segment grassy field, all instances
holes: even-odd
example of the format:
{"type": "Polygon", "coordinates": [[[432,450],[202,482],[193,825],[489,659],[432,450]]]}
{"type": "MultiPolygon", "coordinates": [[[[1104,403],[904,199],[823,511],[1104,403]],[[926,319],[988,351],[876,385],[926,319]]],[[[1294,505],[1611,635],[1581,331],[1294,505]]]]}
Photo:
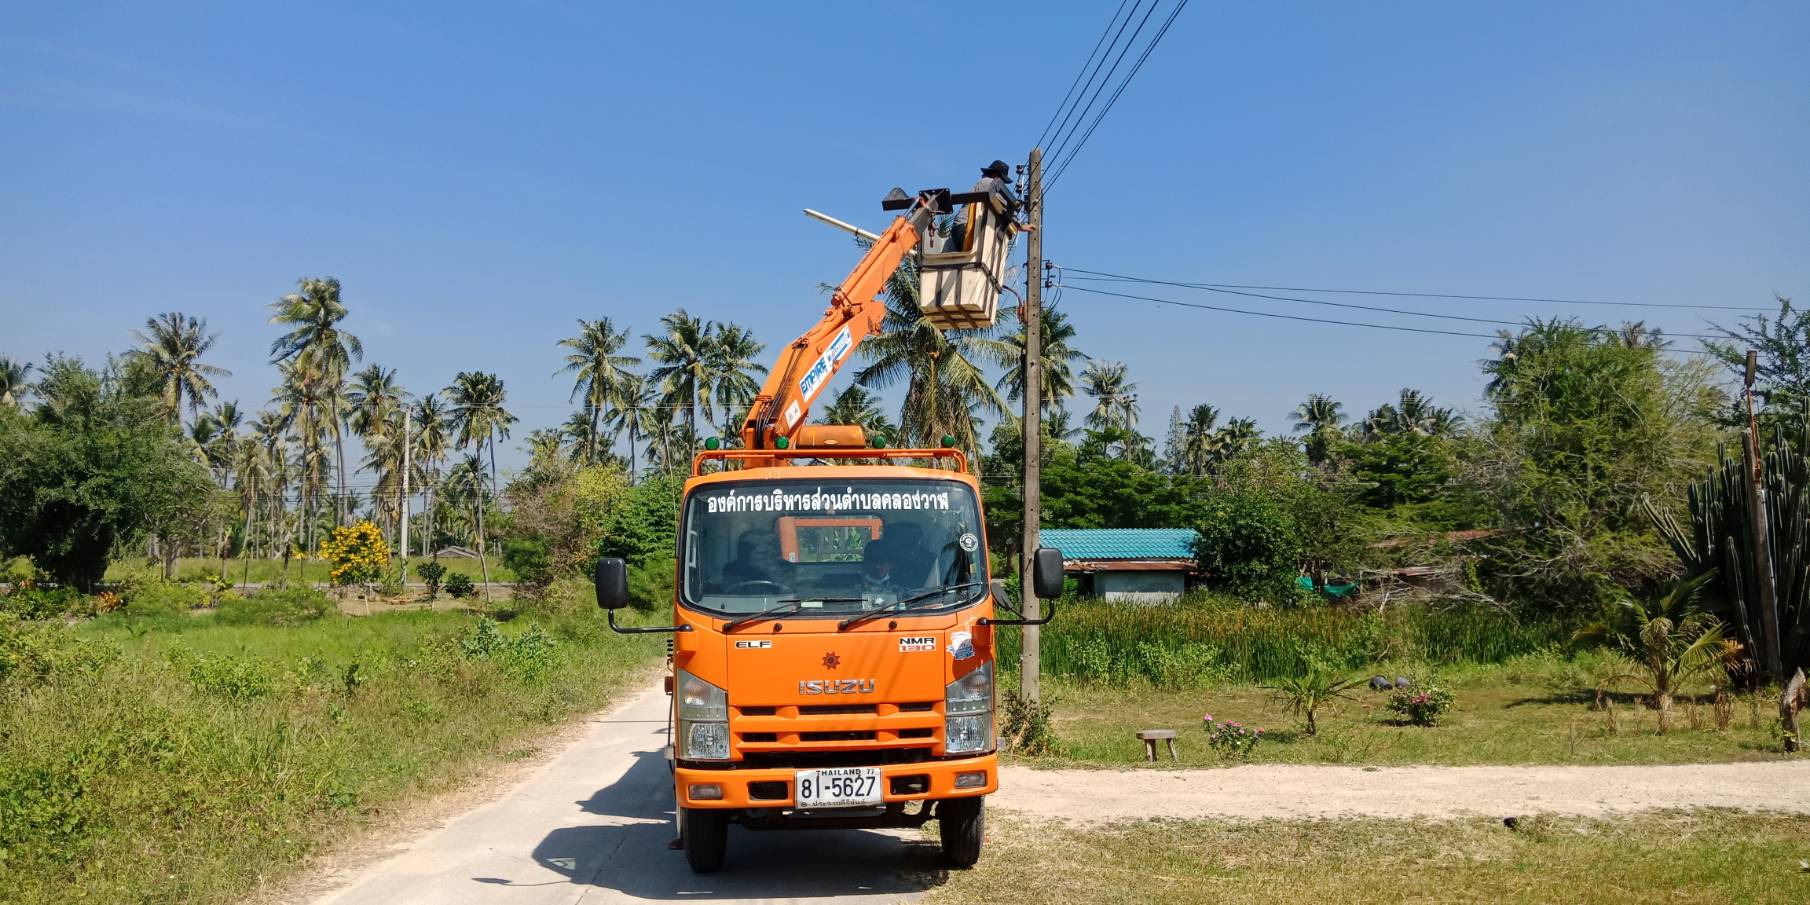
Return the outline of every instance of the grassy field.
{"type": "MultiPolygon", "coordinates": [[[[260,559],[229,559],[226,579],[233,583],[249,582],[259,584],[279,581],[285,576],[282,560],[260,559]]],[[[140,559],[114,561],[105,574],[106,581],[121,581],[136,577],[162,578],[161,563],[140,559]]],[[[220,560],[208,558],[178,558],[176,580],[211,581],[220,574],[220,560]]],[[[329,566],[318,558],[290,560],[287,578],[293,583],[324,583],[328,581],[329,566]]],[[[481,580],[480,565],[476,559],[445,557],[439,560],[449,575],[456,573],[468,574],[475,581],[481,580]]],[[[512,582],[516,577],[494,557],[489,563],[490,579],[494,582],[512,582]]],[[[428,560],[411,557],[411,566],[428,560]]],[[[411,568],[409,581],[419,582],[411,568]]]]}
{"type": "Polygon", "coordinates": [[[470,614],[422,611],[353,618],[317,601],[310,612],[255,597],[211,613],[134,619],[112,615],[74,627],[0,620],[0,887],[7,902],[227,902],[400,802],[445,790],[521,748],[533,731],[605,704],[659,656],[661,646],[607,632],[587,595],[576,593],[553,611],[525,611],[503,624],[470,614]]]}
{"type": "Polygon", "coordinates": [[[1799,863],[1810,856],[1810,821],[1805,818],[1702,812],[1631,817],[1609,821],[1543,817],[1523,819],[1513,831],[1494,818],[1428,823],[1375,820],[1238,823],[1163,821],[1096,829],[1058,827],[990,816],[987,852],[976,869],[949,873],[929,901],[943,905],[1013,901],[1031,890],[1040,903],[1289,903],[1598,903],[1620,905],[1634,900],[1679,903],[1790,903],[1810,902],[1810,875],[1799,863]]]}
{"type": "Polygon", "coordinates": [[[1066,766],[1086,765],[1121,766],[1142,763],[1144,754],[1135,732],[1148,728],[1178,729],[1180,762],[1186,767],[1227,763],[1207,745],[1201,717],[1209,712],[1220,722],[1235,720],[1267,731],[1248,759],[1252,762],[1370,764],[1629,764],[1759,760],[1781,757],[1775,700],[1761,695],[1734,696],[1727,730],[1718,730],[1707,688],[1697,689],[1706,699],[1677,703],[1667,735],[1658,735],[1655,712],[1637,702],[1631,693],[1617,693],[1609,709],[1593,711],[1594,686],[1589,658],[1572,661],[1553,655],[1530,655],[1498,665],[1453,667],[1440,680],[1456,693],[1456,707],[1434,727],[1401,726],[1383,706],[1388,695],[1360,688],[1318,712],[1319,734],[1309,737],[1272,692],[1255,685],[1237,683],[1189,690],[1159,690],[1147,684],[1091,685],[1065,680],[1045,687],[1060,752],[1056,757],[1027,759],[1031,765],[1066,766]]]}

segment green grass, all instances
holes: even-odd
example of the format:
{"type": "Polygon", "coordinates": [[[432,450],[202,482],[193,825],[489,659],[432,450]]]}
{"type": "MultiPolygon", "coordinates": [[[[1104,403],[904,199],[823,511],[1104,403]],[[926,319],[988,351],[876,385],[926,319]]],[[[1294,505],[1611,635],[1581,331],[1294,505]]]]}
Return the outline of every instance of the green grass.
{"type": "Polygon", "coordinates": [[[1525,818],[1514,831],[1492,818],[1434,823],[1375,820],[1243,823],[1160,821],[1093,829],[1053,826],[990,815],[987,851],[976,869],[950,872],[929,899],[941,905],[1014,901],[1031,891],[1043,905],[1094,903],[1319,903],[1573,903],[1613,905],[1645,901],[1680,903],[1799,903],[1810,901],[1810,877],[1798,860],[1810,857],[1810,818],[1699,811],[1693,814],[1659,814],[1609,820],[1525,818]]]}
{"type": "Polygon", "coordinates": [[[580,594],[562,612],[522,612],[495,632],[470,614],[418,611],[357,618],[334,614],[300,625],[234,624],[222,613],[137,619],[107,617],[77,627],[0,621],[0,885],[8,902],[226,902],[399,803],[453,787],[482,767],[525,757],[532,731],[605,704],[659,655],[659,644],[610,633],[580,594]]]}
{"type": "Polygon", "coordinates": [[[1388,695],[1361,687],[1318,712],[1319,734],[1309,737],[1271,691],[1244,683],[1185,690],[1162,690],[1145,684],[1107,685],[1059,681],[1045,686],[1060,751],[1056,757],[1028,759],[1029,764],[1056,766],[1124,766],[1143,762],[1143,746],[1134,733],[1147,727],[1179,730],[1178,747],[1182,766],[1206,766],[1227,763],[1207,745],[1203,714],[1267,730],[1248,760],[1256,763],[1420,764],[1634,764],[1749,761],[1781,758],[1775,698],[1753,694],[1734,696],[1730,728],[1718,732],[1707,688],[1696,689],[1705,699],[1679,701],[1666,734],[1657,734],[1656,713],[1637,702],[1631,693],[1615,693],[1609,710],[1594,710],[1591,657],[1569,661],[1553,655],[1532,655],[1501,665],[1449,669],[1439,680],[1456,694],[1456,707],[1434,727],[1399,726],[1383,705],[1388,695]]]}
{"type": "MultiPolygon", "coordinates": [[[[227,580],[234,583],[267,583],[282,580],[284,573],[282,560],[256,559],[241,560],[228,559],[227,580]]],[[[162,578],[162,564],[139,558],[112,562],[105,575],[106,581],[121,581],[133,578],[162,578]]],[[[186,581],[211,581],[220,574],[220,560],[212,558],[184,558],[177,560],[176,579],[186,581]]],[[[330,566],[317,558],[309,559],[291,559],[287,576],[292,583],[326,583],[330,566]]],[[[476,581],[481,580],[480,563],[475,559],[444,557],[439,560],[449,575],[456,573],[467,574],[476,581]]],[[[489,563],[490,579],[494,582],[513,582],[516,576],[494,557],[489,563]]],[[[412,566],[428,560],[414,556],[409,561],[412,566]]],[[[419,582],[411,567],[409,581],[419,582]]]]}
{"type": "MultiPolygon", "coordinates": [[[[1282,609],[1258,608],[1210,595],[1191,597],[1177,604],[1157,606],[1086,601],[1063,601],[1056,619],[1042,631],[1042,661],[1045,674],[1091,681],[1150,681],[1172,686],[1215,681],[1263,682],[1300,673],[1311,661],[1356,670],[1384,660],[1410,660],[1431,663],[1496,663],[1559,643],[1570,635],[1569,627],[1560,623],[1518,619],[1493,609],[1475,607],[1443,612],[1419,607],[1395,607],[1381,614],[1315,606],[1282,609]]],[[[1020,643],[1017,630],[1000,632],[1000,652],[1004,662],[1016,662],[1020,643]]]]}

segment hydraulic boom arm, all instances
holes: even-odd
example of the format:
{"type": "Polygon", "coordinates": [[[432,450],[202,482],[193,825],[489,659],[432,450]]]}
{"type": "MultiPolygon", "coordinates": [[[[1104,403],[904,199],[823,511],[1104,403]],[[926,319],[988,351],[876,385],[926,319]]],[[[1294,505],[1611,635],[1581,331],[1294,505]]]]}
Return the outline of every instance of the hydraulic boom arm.
{"type": "Polygon", "coordinates": [[[920,233],[938,209],[938,199],[928,192],[918,197],[906,214],[896,218],[832,295],[830,305],[819,322],[786,347],[755,400],[740,434],[745,449],[773,449],[778,438],[792,438],[805,423],[810,406],[864,338],[880,329],[886,308],[880,294],[907,254],[917,245],[920,233]]]}

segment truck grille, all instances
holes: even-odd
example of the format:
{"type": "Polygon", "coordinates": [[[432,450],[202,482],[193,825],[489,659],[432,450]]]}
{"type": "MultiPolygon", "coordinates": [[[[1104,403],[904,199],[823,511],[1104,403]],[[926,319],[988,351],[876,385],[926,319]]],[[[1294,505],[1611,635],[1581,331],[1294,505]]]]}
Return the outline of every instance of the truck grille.
{"type": "Polygon", "coordinates": [[[802,756],[821,754],[841,765],[910,762],[928,757],[939,742],[944,724],[941,701],[904,702],[731,706],[730,723],[733,740],[745,763],[771,760],[793,765],[805,762],[802,756]]]}

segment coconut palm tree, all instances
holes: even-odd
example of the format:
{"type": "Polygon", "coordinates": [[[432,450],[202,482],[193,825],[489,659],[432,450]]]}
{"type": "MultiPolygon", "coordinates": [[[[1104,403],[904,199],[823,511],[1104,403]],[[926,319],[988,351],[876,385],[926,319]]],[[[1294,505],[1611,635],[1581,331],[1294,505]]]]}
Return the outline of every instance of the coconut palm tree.
{"type": "Polygon", "coordinates": [[[158,382],[159,395],[171,423],[179,422],[184,402],[197,415],[204,404],[217,394],[210,378],[230,376],[231,371],[200,361],[218,339],[218,333],[208,334],[205,320],[175,312],[169,312],[145,320],[145,330],[133,332],[141,347],[127,353],[129,358],[155,375],[158,382]]]}
{"type": "MultiPolygon", "coordinates": [[[[310,362],[291,360],[278,363],[280,380],[274,390],[272,400],[282,424],[296,444],[296,462],[303,520],[303,540],[306,549],[314,549],[312,532],[316,521],[316,508],[333,470],[327,459],[325,443],[329,382],[310,362]]],[[[285,563],[288,548],[285,544],[285,563]]]]}
{"type": "MultiPolygon", "coordinates": [[[[1040,308],[1041,383],[1042,411],[1049,412],[1062,407],[1065,400],[1074,393],[1074,367],[1076,363],[1090,361],[1087,356],[1070,345],[1078,333],[1065,314],[1052,304],[1040,308]]],[[[996,386],[1005,392],[1008,400],[1018,402],[1023,399],[1025,388],[1026,332],[1021,322],[1017,330],[1004,338],[1011,355],[1005,371],[996,386]]],[[[1018,313],[1023,309],[1010,309],[1018,313]]]]}
{"type": "Polygon", "coordinates": [[[1008,366],[1012,356],[1011,346],[996,337],[997,327],[978,329],[943,329],[923,317],[919,310],[919,276],[915,263],[908,258],[888,281],[882,332],[867,339],[861,348],[869,364],[856,373],[856,382],[866,387],[881,388],[905,381],[906,391],[899,418],[899,430],[903,444],[918,446],[940,445],[942,436],[952,436],[957,447],[973,451],[980,447],[978,417],[984,415],[1002,416],[1008,412],[1006,403],[984,373],[987,366],[1008,366]]]}
{"type": "Polygon", "coordinates": [[[1426,436],[1447,436],[1456,430],[1463,419],[1448,408],[1435,406],[1430,397],[1413,388],[1404,388],[1395,403],[1386,403],[1372,411],[1366,418],[1363,425],[1363,434],[1372,437],[1411,433],[1426,436]]]}
{"type": "Polygon", "coordinates": [[[1314,393],[1309,395],[1306,399],[1292,414],[1294,421],[1293,428],[1296,433],[1306,433],[1305,450],[1310,462],[1316,465],[1323,463],[1330,457],[1332,444],[1339,434],[1345,418],[1342,404],[1325,394],[1314,393]]]}
{"type": "MultiPolygon", "coordinates": [[[[434,547],[435,530],[434,515],[436,511],[433,496],[440,477],[439,465],[447,458],[449,419],[437,393],[430,391],[418,400],[414,407],[413,458],[422,475],[421,486],[425,489],[424,514],[427,519],[427,529],[423,534],[424,543],[434,547]]],[[[432,554],[437,560],[437,546],[432,554]]]]}
{"type": "Polygon", "coordinates": [[[614,408],[609,417],[608,427],[612,435],[619,432],[626,434],[630,446],[628,459],[630,483],[634,483],[638,472],[637,459],[637,442],[648,433],[657,404],[654,390],[643,375],[625,371],[617,385],[613,401],[614,408]]]}
{"type": "Polygon", "coordinates": [[[836,425],[840,424],[860,426],[869,437],[886,437],[895,433],[895,428],[878,406],[878,398],[860,384],[851,384],[833,397],[830,403],[823,411],[820,423],[836,425]]]}
{"type": "Polygon", "coordinates": [[[662,404],[676,407],[684,412],[686,424],[695,431],[698,406],[709,407],[712,371],[712,335],[705,322],[680,309],[661,318],[662,333],[645,335],[649,356],[656,365],[648,376],[659,387],[662,404]]]}
{"type": "MultiPolygon", "coordinates": [[[[249,439],[259,448],[265,474],[261,487],[261,498],[264,502],[265,533],[267,541],[275,541],[271,534],[276,526],[286,521],[285,501],[289,485],[289,463],[287,453],[288,429],[280,412],[266,408],[258,414],[250,429],[249,439]]],[[[267,542],[264,546],[266,556],[271,548],[267,542]]]]}
{"type": "Polygon", "coordinates": [[[599,427],[617,393],[617,386],[627,372],[627,368],[641,363],[638,357],[620,354],[630,336],[626,328],[618,331],[608,317],[595,320],[578,319],[579,334],[560,340],[558,345],[573,350],[564,357],[564,365],[556,374],[574,374],[574,386],[571,398],[584,397],[584,416],[589,424],[582,436],[582,461],[593,465],[598,459],[598,443],[602,436],[599,427]]]}
{"type": "Polygon", "coordinates": [[[1093,361],[1088,364],[1082,375],[1082,391],[1095,399],[1095,406],[1085,419],[1088,425],[1097,429],[1117,427],[1130,431],[1135,431],[1138,414],[1136,390],[1138,386],[1129,380],[1126,366],[1122,363],[1093,361]]]}
{"type": "MultiPolygon", "coordinates": [[[[460,372],[446,391],[451,403],[451,422],[458,435],[458,444],[461,448],[473,446],[481,462],[485,443],[490,447],[490,475],[491,493],[495,492],[497,477],[496,440],[509,436],[509,429],[518,419],[505,409],[506,393],[503,381],[495,375],[482,372],[460,372]]],[[[487,562],[486,540],[484,529],[484,489],[481,484],[477,490],[478,501],[475,507],[479,544],[478,549],[487,602],[490,596],[487,562]]]]}
{"type": "Polygon", "coordinates": [[[402,423],[398,416],[410,395],[397,383],[397,370],[387,370],[376,364],[370,364],[355,376],[346,392],[350,426],[357,436],[368,441],[379,437],[386,431],[402,423]]]}
{"type": "Polygon", "coordinates": [[[750,330],[732,323],[712,324],[708,347],[709,399],[720,414],[720,419],[715,419],[718,432],[725,435],[733,434],[761,388],[757,375],[765,376],[769,369],[753,360],[766,346],[756,341],[750,330]]]}
{"type": "Polygon", "coordinates": [[[335,518],[340,525],[345,523],[344,389],[345,379],[353,363],[362,360],[363,350],[360,340],[340,326],[349,312],[341,298],[341,286],[338,279],[329,278],[300,278],[297,290],[272,303],[271,323],[290,329],[271,344],[272,363],[297,362],[312,371],[320,382],[320,395],[328,410],[328,418],[322,422],[334,439],[339,490],[335,518]]]}
{"type": "Polygon", "coordinates": [[[1261,435],[1255,421],[1249,418],[1233,418],[1216,433],[1216,453],[1219,461],[1223,462],[1234,458],[1254,445],[1261,435]]]}
{"type": "Polygon", "coordinates": [[[22,407],[24,398],[29,390],[29,376],[35,365],[31,363],[0,356],[0,405],[15,407],[22,407]]]}
{"type": "Polygon", "coordinates": [[[1218,409],[1210,404],[1203,403],[1192,407],[1183,425],[1183,459],[1188,474],[1197,477],[1204,476],[1218,456],[1217,422],[1220,414],[1218,409]]]}

